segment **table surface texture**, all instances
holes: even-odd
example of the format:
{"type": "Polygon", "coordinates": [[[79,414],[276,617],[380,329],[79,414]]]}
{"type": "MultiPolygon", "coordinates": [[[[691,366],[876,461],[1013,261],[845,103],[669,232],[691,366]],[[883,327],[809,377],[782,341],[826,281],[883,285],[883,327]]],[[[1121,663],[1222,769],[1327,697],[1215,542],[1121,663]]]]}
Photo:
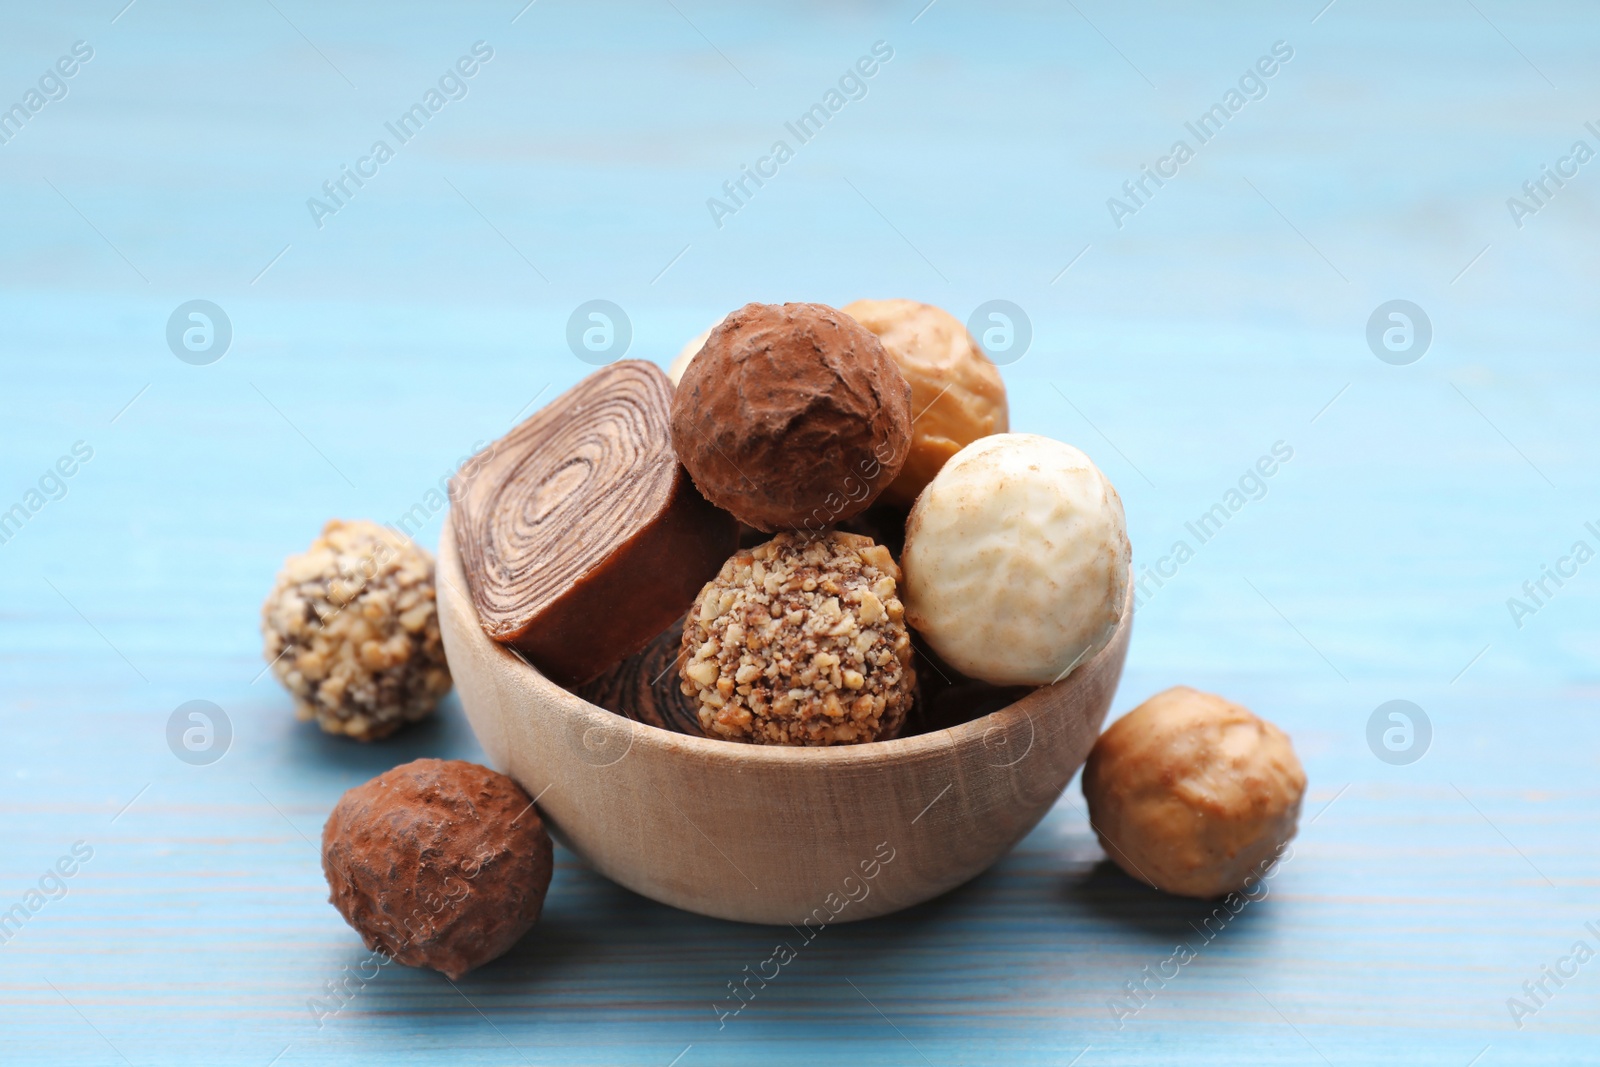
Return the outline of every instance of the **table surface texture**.
{"type": "Polygon", "coordinates": [[[27,912],[0,947],[0,1061],[8,1065],[716,1064],[1600,1064],[1600,717],[1600,445],[1596,291],[1600,276],[1600,14],[1591,4],[1494,0],[991,4],[960,0],[744,5],[701,0],[359,5],[279,1],[89,0],[0,9],[0,109],[0,254],[0,510],[22,507],[0,546],[0,908],[27,912]],[[508,955],[458,981],[392,964],[356,980],[369,954],[328,902],[316,844],[324,818],[345,789],[421,755],[483,759],[454,695],[427,724],[365,747],[301,724],[262,659],[258,608],[282,562],[332,517],[420,520],[419,541],[438,542],[438,487],[463,458],[592,370],[567,345],[568,316],[594,298],[625,310],[631,356],[667,364],[686,340],[743,302],[910,296],[967,316],[994,298],[1022,308],[1032,337],[1005,355],[1013,426],[1082,446],[1120,488],[1143,592],[1114,717],[1175,683],[1226,693],[1288,731],[1311,781],[1298,839],[1264,896],[1212,931],[1211,906],[1146,890],[1105,860],[1074,782],[1042,823],[989,872],[943,897],[885,919],[829,926],[734,1016],[728,989],[795,933],[686,915],[619,889],[560,848],[543,922],[508,955]],[[168,717],[191,699],[223,708],[232,733],[223,759],[191,766],[168,748],[168,717]],[[215,303],[232,329],[225,355],[209,363],[175,358],[168,318],[191,299],[215,303]],[[1420,707],[1408,763],[1369,743],[1369,719],[1391,699],[1420,707]],[[1369,319],[1391,299],[1414,303],[1411,338],[1369,343],[1369,319]],[[1189,526],[1220,502],[1228,520],[1203,540],[1189,526]],[[355,990],[337,1014],[314,1010],[335,982],[355,990]]]}

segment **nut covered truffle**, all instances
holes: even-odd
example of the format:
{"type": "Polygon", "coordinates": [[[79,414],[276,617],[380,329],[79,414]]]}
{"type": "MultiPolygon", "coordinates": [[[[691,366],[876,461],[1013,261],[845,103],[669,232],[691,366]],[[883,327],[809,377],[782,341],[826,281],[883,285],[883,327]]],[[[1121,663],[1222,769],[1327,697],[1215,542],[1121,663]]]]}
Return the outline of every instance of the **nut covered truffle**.
{"type": "Polygon", "coordinates": [[[295,698],[298,718],[315,719],[324,731],[368,741],[387,736],[406,724],[426,717],[451,686],[436,609],[434,563],[430,553],[398,533],[369,521],[330,520],[305,554],[289,557],[262,609],[264,653],[275,674],[295,698]]]}
{"type": "Polygon", "coordinates": [[[684,623],[682,692],[698,701],[698,716],[706,736],[760,744],[820,746],[887,739],[896,736],[912,703],[915,685],[911,645],[896,588],[900,573],[887,549],[860,535],[831,531],[818,537],[781,533],[774,540],[734,555],[702,592],[684,623]]]}
{"type": "Polygon", "coordinates": [[[1006,391],[999,371],[961,322],[939,307],[907,299],[857,300],[841,309],[877,335],[912,387],[912,409],[916,413],[909,452],[903,470],[881,495],[884,502],[910,506],[924,487],[961,448],[982,437],[1009,431],[1006,391]]]}
{"type": "Polygon", "coordinates": [[[1170,893],[1207,898],[1246,888],[1251,877],[1259,878],[1294,835],[1307,779],[1286,734],[1246,709],[1219,696],[1177,686],[1154,696],[1109,727],[1090,752],[1081,783],[1092,823],[1108,856],[1131,876],[1170,893]]]}
{"type": "Polygon", "coordinates": [[[672,447],[705,497],[749,526],[765,531],[805,529],[814,533],[862,511],[901,471],[909,448],[911,423],[910,385],[875,335],[846,314],[820,304],[749,305],[730,314],[715,329],[685,371],[672,400],[672,447]]]}
{"type": "Polygon", "coordinates": [[[380,951],[406,965],[431,967],[455,979],[508,951],[538,920],[552,874],[552,843],[530,798],[512,779],[481,766],[458,760],[418,759],[347,791],[330,814],[322,834],[323,867],[333,904],[371,950],[380,951]]]}
{"type": "Polygon", "coordinates": [[[1079,449],[1033,434],[1000,434],[979,439],[950,459],[919,497],[908,518],[904,554],[907,619],[945,661],[967,676],[997,685],[1044,685],[1058,682],[1109,644],[1126,609],[1130,549],[1120,497],[1107,479],[1079,449]]]}

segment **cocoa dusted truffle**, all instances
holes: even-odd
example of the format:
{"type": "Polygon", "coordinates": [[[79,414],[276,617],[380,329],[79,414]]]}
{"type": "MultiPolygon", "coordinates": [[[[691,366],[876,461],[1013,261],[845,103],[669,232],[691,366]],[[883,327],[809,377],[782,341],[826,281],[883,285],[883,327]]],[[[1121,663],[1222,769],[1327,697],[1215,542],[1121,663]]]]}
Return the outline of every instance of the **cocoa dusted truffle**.
{"type": "Polygon", "coordinates": [[[803,528],[814,533],[863,511],[899,474],[908,454],[912,421],[910,385],[876,336],[848,315],[819,303],[751,304],[732,313],[717,326],[688,366],[673,397],[671,429],[674,448],[703,495],[745,523],[763,531],[803,528]]]}
{"type": "Polygon", "coordinates": [[[915,685],[911,643],[897,589],[900,572],[886,548],[861,535],[832,531],[818,537],[781,533],[773,541],[736,554],[706,586],[687,617],[683,634],[682,692],[698,701],[698,718],[707,737],[763,744],[820,746],[881,740],[896,737],[912,704],[915,685]]]}
{"type": "Polygon", "coordinates": [[[369,947],[409,966],[428,966],[455,979],[508,951],[538,920],[552,874],[552,843],[530,798],[511,778],[462,760],[418,759],[345,792],[329,817],[322,833],[323,866],[333,904],[369,947]]]}

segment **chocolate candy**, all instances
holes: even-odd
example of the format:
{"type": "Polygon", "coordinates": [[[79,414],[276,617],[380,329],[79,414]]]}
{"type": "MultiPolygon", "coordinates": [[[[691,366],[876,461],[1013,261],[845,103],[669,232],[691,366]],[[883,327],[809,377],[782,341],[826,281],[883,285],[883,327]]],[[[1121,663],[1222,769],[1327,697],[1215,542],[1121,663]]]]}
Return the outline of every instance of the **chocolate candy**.
{"type": "Polygon", "coordinates": [[[876,336],[849,316],[820,304],[747,305],[729,315],[715,329],[684,372],[672,402],[672,442],[697,485],[709,500],[761,531],[802,530],[815,533],[863,511],[900,472],[909,450],[911,427],[910,385],[876,336]]]}
{"type": "Polygon", "coordinates": [[[418,759],[345,792],[329,817],[322,833],[323,865],[332,903],[368,946],[408,966],[428,966],[456,978],[509,950],[538,920],[553,872],[552,843],[529,796],[510,778],[478,765],[458,760],[418,759]]]}
{"type": "Polygon", "coordinates": [[[640,361],[622,361],[600,369],[510,432],[451,482],[452,520],[459,552],[481,624],[490,638],[515,648],[550,679],[568,688],[586,683],[639,650],[680,616],[735,548],[736,527],[732,517],[708,504],[695,490],[673,450],[668,422],[673,387],[658,366],[640,361]]]}
{"type": "Polygon", "coordinates": [[[819,746],[886,740],[897,735],[913,702],[916,682],[910,637],[897,591],[900,571],[885,548],[860,535],[834,531],[817,537],[782,533],[768,543],[737,553],[705,588],[685,620],[681,692],[696,699],[700,726],[709,737],[759,744],[819,746]]]}
{"type": "Polygon", "coordinates": [[[1251,889],[1270,869],[1295,834],[1307,778],[1287,736],[1279,728],[1223,697],[1181,686],[1156,694],[1105,730],[1086,759],[1081,784],[1092,824],[1108,856],[1133,877],[1173,894],[1202,898],[1251,889]]]}
{"type": "Polygon", "coordinates": [[[696,710],[698,705],[681,692],[677,667],[682,659],[681,648],[683,620],[679,619],[647,644],[643,650],[629,657],[594,680],[576,689],[575,694],[593,704],[636,721],[673,732],[698,736],[702,733],[696,710]]]}
{"type": "Polygon", "coordinates": [[[451,686],[435,603],[435,566],[430,553],[397,532],[368,521],[330,520],[306,553],[289,557],[262,609],[263,651],[274,673],[295,698],[297,718],[317,721],[322,730],[367,742],[388,736],[406,724],[426,717],[451,686]]]}
{"type": "Polygon", "coordinates": [[[942,658],[967,676],[997,685],[1045,685],[1060,681],[1110,643],[1125,610],[1130,553],[1122,504],[1116,490],[1089,458],[1074,447],[1034,434],[999,434],[978,439],[948,461],[920,495],[908,519],[903,556],[907,619],[942,658]]]}
{"type": "Polygon", "coordinates": [[[884,492],[881,501],[909,506],[942,466],[964,446],[984,436],[1009,431],[1006,392],[999,372],[961,322],[940,308],[909,299],[857,300],[841,309],[877,335],[912,387],[912,405],[916,415],[908,457],[900,474],[884,492]]]}

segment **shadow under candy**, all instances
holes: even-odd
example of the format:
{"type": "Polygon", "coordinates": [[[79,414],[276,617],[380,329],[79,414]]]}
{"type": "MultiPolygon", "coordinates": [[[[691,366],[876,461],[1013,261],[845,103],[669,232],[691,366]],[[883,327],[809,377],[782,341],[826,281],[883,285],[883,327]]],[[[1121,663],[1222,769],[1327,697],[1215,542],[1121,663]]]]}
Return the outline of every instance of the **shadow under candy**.
{"type": "Polygon", "coordinates": [[[1210,899],[1199,899],[1166,893],[1130,876],[1109,858],[1094,864],[1086,873],[1069,878],[1061,888],[1063,897],[1101,919],[1139,930],[1161,941],[1184,941],[1198,946],[1210,940],[1224,929],[1254,920],[1265,894],[1232,894],[1210,899]]]}

